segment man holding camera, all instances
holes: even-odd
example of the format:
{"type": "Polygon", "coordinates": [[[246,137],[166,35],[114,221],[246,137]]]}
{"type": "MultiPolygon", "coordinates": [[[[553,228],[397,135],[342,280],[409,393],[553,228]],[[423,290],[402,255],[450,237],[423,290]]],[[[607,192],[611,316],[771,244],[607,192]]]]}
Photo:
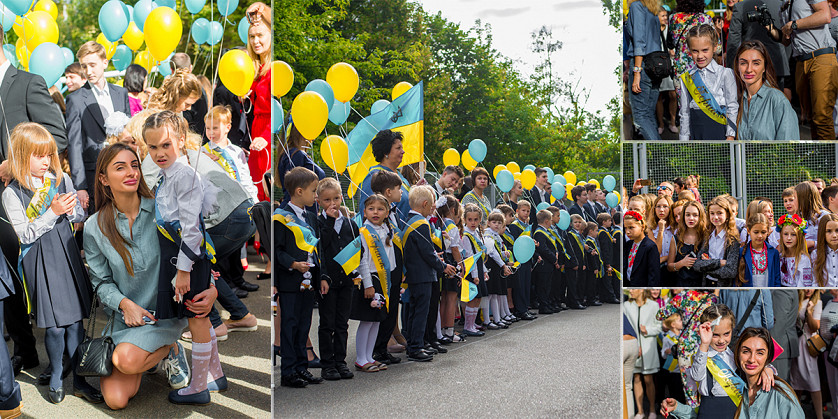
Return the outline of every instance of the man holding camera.
{"type": "Polygon", "coordinates": [[[777,88],[783,91],[787,98],[791,101],[791,83],[787,80],[790,73],[788,58],[785,47],[779,41],[779,36],[775,39],[771,37],[770,32],[775,31],[779,34],[778,30],[774,28],[775,22],[779,22],[779,12],[782,0],[744,0],[734,5],[727,42],[726,66],[738,72],[735,59],[737,51],[741,44],[746,41],[757,40],[762,42],[765,46],[774,68],[778,84],[777,88]]]}
{"type": "MultiPolygon", "coordinates": [[[[836,138],[834,132],[832,114],[838,92],[838,60],[836,60],[836,46],[828,28],[832,16],[826,0],[787,0],[780,9],[780,18],[783,24],[781,38],[784,45],[792,45],[792,56],[796,62],[795,76],[797,90],[804,115],[812,114],[812,138],[816,140],[832,140],[836,138]]],[[[775,27],[771,28],[772,36],[778,35],[775,27]]]]}

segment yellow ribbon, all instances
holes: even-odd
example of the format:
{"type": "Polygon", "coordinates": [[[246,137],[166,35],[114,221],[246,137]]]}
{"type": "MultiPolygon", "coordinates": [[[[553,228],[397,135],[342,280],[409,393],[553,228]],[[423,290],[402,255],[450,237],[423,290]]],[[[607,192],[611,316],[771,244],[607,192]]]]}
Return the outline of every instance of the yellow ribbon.
{"type": "Polygon", "coordinates": [[[374,264],[385,300],[385,305],[389,311],[389,288],[387,282],[387,275],[389,275],[384,265],[382,254],[371,234],[366,227],[363,227],[359,230],[366,242],[371,254],[371,258],[374,264]]]}

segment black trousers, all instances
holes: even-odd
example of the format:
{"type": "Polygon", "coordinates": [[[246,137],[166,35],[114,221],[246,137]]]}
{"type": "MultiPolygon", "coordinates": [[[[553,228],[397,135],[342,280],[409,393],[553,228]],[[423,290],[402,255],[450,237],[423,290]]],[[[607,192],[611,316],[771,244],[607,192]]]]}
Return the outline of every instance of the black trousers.
{"type": "Polygon", "coordinates": [[[588,305],[597,299],[597,290],[598,280],[593,270],[589,267],[586,271],[586,279],[585,283],[586,297],[588,305]]]}
{"type": "Polygon", "coordinates": [[[536,292],[536,298],[539,304],[539,308],[545,307],[549,302],[551,291],[553,272],[551,271],[540,271],[533,271],[533,280],[536,292]]]}
{"type": "Polygon", "coordinates": [[[568,307],[577,306],[580,304],[578,290],[578,284],[579,280],[580,272],[579,270],[573,270],[572,268],[566,270],[566,276],[567,290],[565,299],[565,303],[568,307]]]}
{"type": "Polygon", "coordinates": [[[299,292],[279,292],[279,300],[281,315],[281,333],[280,338],[281,376],[289,376],[299,371],[307,369],[308,359],[307,361],[306,346],[312,317],[314,298],[314,292],[310,290],[299,292]]]}
{"type": "Polygon", "coordinates": [[[613,301],[617,299],[612,287],[613,278],[613,274],[606,274],[598,280],[598,284],[599,296],[601,301],[613,301]]]}
{"type": "Polygon", "coordinates": [[[529,261],[525,263],[522,263],[517,271],[518,282],[513,289],[513,300],[515,309],[518,314],[523,314],[527,312],[530,300],[530,291],[532,283],[532,263],[529,261]]]}
{"type": "MultiPolygon", "coordinates": [[[[377,337],[373,352],[382,354],[387,353],[387,346],[396,326],[399,312],[399,304],[401,288],[401,275],[397,276],[395,272],[391,272],[391,283],[389,296],[390,300],[389,310],[386,319],[380,323],[377,337]]],[[[403,315],[403,322],[405,317],[403,315]]]]}
{"type": "MultiPolygon", "coordinates": [[[[6,345],[0,345],[0,410],[10,410],[20,405],[21,400],[21,396],[19,384],[15,380],[13,370],[6,345]]],[[[0,330],[2,330],[3,324],[3,309],[4,303],[8,298],[4,300],[0,300],[0,330]]]]}
{"type": "Polygon", "coordinates": [[[565,299],[564,295],[566,291],[565,277],[564,279],[565,274],[561,270],[557,270],[553,272],[551,290],[550,297],[551,301],[557,304],[563,303],[565,299]]]}
{"type": "Polygon", "coordinates": [[[431,293],[425,331],[425,336],[424,340],[429,343],[438,341],[436,330],[436,325],[439,313],[440,293],[440,282],[433,282],[431,288],[431,293]]]}
{"type": "MultiPolygon", "coordinates": [[[[14,356],[21,356],[26,364],[38,364],[36,345],[29,316],[27,312],[24,292],[20,282],[15,280],[15,294],[4,300],[4,312],[6,324],[6,329],[14,343],[14,356]]],[[[0,247],[9,263],[9,267],[13,276],[17,278],[17,264],[19,252],[19,244],[16,233],[9,222],[0,222],[0,247]]],[[[9,220],[4,207],[0,204],[0,216],[5,220],[9,220]]],[[[0,195],[5,188],[0,181],[0,195]]]]}
{"type": "Polygon", "coordinates": [[[335,367],[339,365],[346,365],[345,359],[347,350],[348,334],[348,324],[353,292],[353,285],[350,281],[330,288],[327,294],[323,295],[319,307],[320,322],[318,332],[321,363],[323,368],[335,367]]]}
{"type": "Polygon", "coordinates": [[[431,296],[431,290],[436,282],[425,282],[427,283],[409,284],[410,299],[410,303],[407,322],[408,326],[408,334],[407,338],[408,346],[408,353],[413,353],[418,351],[424,347],[424,338],[431,296]]]}

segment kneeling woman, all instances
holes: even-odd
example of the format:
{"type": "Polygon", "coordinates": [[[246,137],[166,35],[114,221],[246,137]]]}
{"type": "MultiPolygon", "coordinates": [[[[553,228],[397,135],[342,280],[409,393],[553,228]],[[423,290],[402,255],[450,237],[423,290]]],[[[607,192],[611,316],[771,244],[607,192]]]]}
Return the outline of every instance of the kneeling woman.
{"type": "MultiPolygon", "coordinates": [[[[186,319],[173,319],[159,320],[154,324],[147,324],[144,317],[155,321],[160,255],[154,209],[154,198],[143,179],[137,154],[127,145],[118,142],[102,150],[97,161],[95,193],[97,212],[86,221],[84,232],[84,247],[92,282],[109,315],[116,313],[111,336],[116,346],[113,356],[113,371],[110,376],[101,378],[100,386],[106,403],[111,409],[122,409],[138,392],[143,373],[164,360],[162,364],[169,376],[169,384],[176,388],[186,386],[190,368],[183,347],[176,341],[187,323],[186,319]]],[[[198,315],[203,316],[209,312],[217,294],[213,287],[194,297],[194,302],[186,302],[187,307],[198,315]]]]}

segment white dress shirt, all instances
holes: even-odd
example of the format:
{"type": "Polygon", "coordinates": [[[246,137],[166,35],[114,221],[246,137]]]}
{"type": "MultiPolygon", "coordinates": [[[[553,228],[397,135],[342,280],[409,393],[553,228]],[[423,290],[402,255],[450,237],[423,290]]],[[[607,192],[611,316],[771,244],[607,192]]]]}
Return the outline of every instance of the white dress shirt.
{"type": "MultiPolygon", "coordinates": [[[[163,220],[167,222],[179,221],[181,228],[181,241],[196,255],[201,255],[201,246],[204,236],[201,226],[202,208],[204,201],[203,183],[201,177],[188,163],[187,156],[181,156],[167,168],[161,170],[163,174],[162,183],[157,187],[156,196],[158,209],[163,220]]],[[[177,270],[191,272],[193,261],[187,257],[183,250],[179,250],[177,262],[177,270]]]]}
{"type": "MultiPolygon", "coordinates": [[[[833,288],[838,288],[838,250],[834,250],[827,246],[826,247],[826,257],[824,269],[824,273],[827,279],[827,283],[824,287],[833,288]]],[[[818,250],[816,247],[811,254],[811,260],[814,261],[817,259],[818,250]]]]}
{"type": "Polygon", "coordinates": [[[107,81],[106,81],[103,76],[102,81],[104,87],[100,87],[96,85],[91,84],[91,89],[101,110],[104,120],[106,120],[110,114],[114,112],[113,104],[107,81]]]}
{"type": "MultiPolygon", "coordinates": [[[[707,352],[703,352],[699,349],[693,359],[693,364],[686,370],[688,371],[687,378],[698,385],[699,392],[702,396],[706,396],[710,395],[709,389],[708,380],[714,380],[714,377],[707,371],[707,359],[719,355],[730,368],[735,368],[734,356],[732,351],[729,346],[725,351],[720,353],[711,348],[707,352]]],[[[712,396],[728,397],[722,386],[718,382],[713,385],[712,396]]]]}
{"type": "MultiPolygon", "coordinates": [[[[708,90],[719,106],[724,109],[727,117],[732,121],[736,121],[739,107],[738,103],[736,82],[733,70],[722,66],[711,60],[709,65],[702,69],[697,68],[690,71],[691,75],[698,72],[708,90]]],[[[682,80],[679,77],[681,95],[679,96],[680,106],[679,114],[681,123],[679,135],[679,140],[690,140],[690,109],[699,110],[697,103],[693,100],[682,80]]],[[[736,132],[731,126],[726,125],[725,132],[727,136],[735,136],[736,132]]]]}
{"type": "MultiPolygon", "coordinates": [[[[368,220],[363,224],[369,231],[374,232],[379,238],[385,249],[379,249],[379,253],[383,251],[388,259],[391,271],[396,266],[396,262],[393,242],[390,239],[390,244],[387,246],[387,237],[389,233],[389,226],[382,224],[377,226],[368,220]]],[[[363,256],[361,259],[358,270],[361,276],[364,288],[368,288],[373,286],[371,274],[375,271],[375,264],[373,260],[372,254],[365,239],[362,240],[363,252],[363,256]]],[[[386,293],[390,290],[382,290],[386,293]]]]}
{"type": "MultiPolygon", "coordinates": [[[[2,194],[2,203],[21,244],[31,244],[54,227],[59,217],[50,207],[43,214],[29,222],[26,212],[29,202],[23,202],[24,197],[19,195],[13,188],[7,187],[2,194]]],[[[85,213],[78,199],[76,205],[71,212],[66,215],[71,223],[84,221],[85,213]]],[[[62,182],[66,185],[67,193],[72,194],[76,192],[68,175],[64,174],[62,182]]],[[[43,180],[32,177],[30,182],[35,189],[43,187],[43,180]]],[[[45,176],[54,182],[56,178],[53,174],[48,172],[45,176]]]]}

